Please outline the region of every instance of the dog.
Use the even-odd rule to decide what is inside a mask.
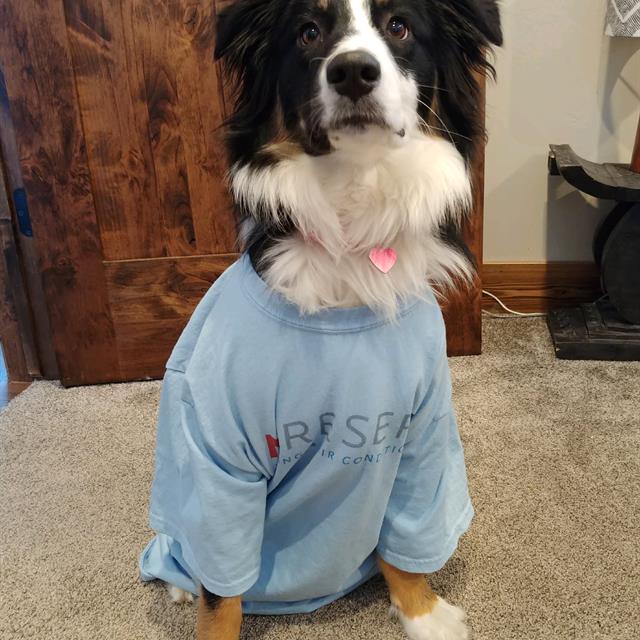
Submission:
[[[242,258],[221,276],[198,307],[168,362],[161,400],[155,475],[151,501],[151,526],[158,532],[139,560],[143,580],[164,579],[174,601],[189,601],[199,592],[197,639],[238,640],[243,612],[262,614],[311,611],[347,593],[381,571],[388,585],[393,610],[412,640],[463,640],[469,636],[463,612],[433,593],[424,575],[443,567],[472,518],[462,451],[452,408],[444,326],[432,289],[471,279],[474,269],[456,230],[472,202],[469,165],[484,128],[479,116],[478,74],[494,71],[486,59],[487,49],[503,42],[496,0],[235,0],[219,12],[216,51],[235,89],[235,106],[226,126],[230,186],[238,216]]]

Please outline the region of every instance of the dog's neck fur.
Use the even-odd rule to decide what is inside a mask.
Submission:
[[[282,154],[276,163],[258,168],[247,165],[233,168],[231,182],[234,195],[244,210],[265,212],[276,220],[285,213],[297,230],[276,242],[263,256],[263,277],[267,283],[306,313],[313,313],[325,308],[366,305],[389,317],[395,316],[399,301],[412,296],[421,296],[431,284],[450,284],[453,276],[469,277],[471,269],[466,259],[440,237],[440,227],[448,216],[456,220],[469,208],[471,199],[470,182],[464,161],[453,145],[442,139],[418,133],[401,138],[392,132],[373,131],[353,136],[334,135],[331,140],[334,150],[330,155],[314,157],[290,148],[273,150]],[[376,247],[393,247],[399,256],[390,273],[383,274],[369,261],[369,251]]]

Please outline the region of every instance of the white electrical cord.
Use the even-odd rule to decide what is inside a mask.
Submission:
[[[498,314],[483,310],[483,313],[491,317],[499,318],[530,317],[546,317],[547,313],[524,313],[513,310],[508,307],[495,295],[486,290],[482,290],[482,293],[496,301],[510,315]]]

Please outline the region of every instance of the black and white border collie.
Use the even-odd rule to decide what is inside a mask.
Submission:
[[[449,285],[457,277],[469,279],[472,268],[454,230],[471,205],[469,166],[475,144],[484,136],[479,106],[478,74],[493,70],[485,57],[488,46],[501,43],[499,12],[496,0],[236,0],[219,15],[216,57],[222,59],[237,89],[235,109],[227,124],[231,187],[239,217],[241,243],[265,281],[307,314],[329,307],[367,305],[392,318],[399,300],[421,294],[428,285]],[[373,252],[382,252],[383,266],[375,260]]]
[[[474,146],[485,135],[480,117],[478,75],[493,70],[485,58],[488,47],[502,43],[499,14],[496,0],[237,0],[226,5],[219,17],[216,57],[222,59],[237,91],[235,108],[227,124],[231,187],[239,217],[241,242],[265,282],[307,314],[333,307],[366,305],[392,319],[402,298],[422,295],[429,286],[451,284],[455,278],[469,279],[473,267],[455,239],[455,229],[471,204],[469,165]],[[469,637],[463,613],[434,594],[424,577],[399,570],[379,558],[379,566],[390,588],[392,604],[411,640],[464,640]],[[202,589],[196,630],[199,640],[238,640],[241,616],[240,597],[221,598]],[[177,601],[189,596],[172,586],[172,595]]]

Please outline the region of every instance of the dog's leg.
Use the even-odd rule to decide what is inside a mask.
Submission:
[[[197,619],[197,640],[239,640],[242,617],[241,597],[220,597],[208,592],[203,586],[199,600]]]
[[[410,640],[468,640],[469,632],[464,622],[465,615],[462,610],[449,604],[433,592],[424,574],[409,573],[394,567],[378,556],[378,563],[389,589],[393,612],[398,616]]]

